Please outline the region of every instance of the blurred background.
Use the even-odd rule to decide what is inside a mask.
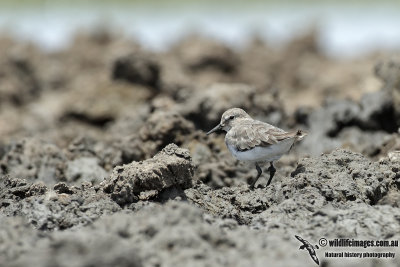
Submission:
[[[377,1],[362,0],[340,1],[256,1],[189,1],[130,1],[126,0],[112,1],[67,1],[59,0],[53,1],[35,0],[13,1],[1,0],[0,5],[0,25],[3,31],[7,32],[20,39],[33,41],[45,49],[56,50],[65,47],[77,30],[90,29],[100,25],[104,25],[137,40],[150,49],[162,50],[189,33],[195,32],[215,38],[235,47],[241,47],[255,34],[274,45],[280,45],[312,27],[319,31],[318,42],[325,53],[334,57],[352,57],[375,51],[398,48],[400,43],[399,27],[400,21],[400,2],[395,0]]]
[[[370,156],[376,156],[385,136],[391,136],[398,128],[397,112],[400,108],[397,91],[398,63],[396,58],[400,47],[400,2],[393,1],[219,1],[52,1],[0,1],[0,134],[2,143],[29,136],[43,138],[64,148],[80,134],[114,144],[137,132],[156,110],[174,112],[194,125],[195,130],[206,131],[217,123],[223,111],[234,106],[242,107],[257,118],[286,129],[304,128],[313,132],[304,143],[304,151],[312,155],[330,151],[337,147],[349,146]],[[109,169],[122,161],[139,160],[149,157],[169,141],[183,142],[168,136],[168,139],[138,155],[130,155],[109,164]],[[133,136],[134,141],[145,137]],[[319,140],[319,147],[312,144]]]

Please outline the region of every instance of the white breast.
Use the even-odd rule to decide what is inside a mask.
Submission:
[[[291,139],[287,139],[279,142],[279,143],[265,147],[256,147],[252,149],[244,151],[238,151],[234,146],[226,144],[227,146],[233,156],[237,159],[242,161],[261,162],[270,162],[278,160],[281,156],[289,151],[295,140],[292,137]]]

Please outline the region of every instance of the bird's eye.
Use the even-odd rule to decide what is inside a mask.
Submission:
[[[233,115],[229,117],[230,120],[234,119],[234,115]]]

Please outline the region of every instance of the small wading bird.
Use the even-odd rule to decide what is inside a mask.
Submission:
[[[318,245],[313,246],[306,240],[305,240],[299,236],[295,235],[296,239],[298,239],[303,245],[299,247],[299,250],[302,250],[307,249],[311,257],[316,264],[319,265],[319,260],[316,254],[315,249],[319,249]]]
[[[254,190],[255,184],[263,172],[258,164],[265,163],[270,163],[269,171],[270,177],[268,181],[267,186],[269,185],[276,171],[272,163],[277,160],[291,149],[295,142],[303,139],[307,134],[300,130],[291,132],[287,132],[281,129],[266,123],[252,119],[245,111],[239,108],[233,108],[224,112],[218,125],[208,132],[207,135],[219,130],[226,130],[225,142],[229,150],[234,157],[241,161],[254,162],[258,175],[249,187]]]

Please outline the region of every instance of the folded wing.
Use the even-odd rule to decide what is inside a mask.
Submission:
[[[253,123],[243,124],[239,127],[235,127],[232,132],[231,136],[238,151],[245,151],[253,148],[258,146],[266,147],[278,143],[279,141],[294,137],[296,134],[296,132],[285,132],[284,130],[280,129],[268,124],[261,122]]]

